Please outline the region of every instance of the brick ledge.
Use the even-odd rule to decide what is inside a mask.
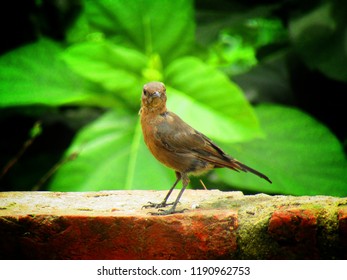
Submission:
[[[0,259],[7,259],[347,259],[347,198],[337,198],[324,196],[304,197],[256,195],[246,196],[239,192],[230,192],[195,190],[186,190],[178,208],[189,208],[185,213],[166,216],[151,216],[148,209],[140,208],[149,201],[160,202],[167,191],[111,191],[75,193],[41,192],[0,192]],[[179,190],[175,190],[171,198],[176,197]]]

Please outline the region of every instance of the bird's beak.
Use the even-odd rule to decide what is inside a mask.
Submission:
[[[161,97],[161,93],[158,91],[157,91],[153,93],[151,97],[153,98],[160,97]]]

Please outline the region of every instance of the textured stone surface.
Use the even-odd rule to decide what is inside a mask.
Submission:
[[[302,258],[315,259],[320,257],[317,248],[318,214],[315,210],[291,209],[287,209],[285,210],[277,210],[272,215],[269,222],[268,231],[271,237],[280,245],[280,249],[277,256],[284,258],[285,257],[294,256]]]
[[[345,206],[343,207],[341,207],[338,212],[338,219],[339,231],[339,235],[342,247],[342,250],[346,252],[346,258],[347,256],[347,207]]]
[[[149,201],[160,203],[167,191],[116,191],[81,193],[32,192],[0,192],[0,259],[7,259],[312,259],[347,259],[347,199],[319,196],[313,197],[270,196],[261,194],[246,197],[240,192],[203,191],[187,190],[177,208],[187,209],[184,213],[166,216],[152,216],[148,212],[157,210],[140,209]],[[172,195],[173,199],[179,193],[175,190]]]

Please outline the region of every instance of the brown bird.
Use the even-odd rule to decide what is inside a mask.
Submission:
[[[250,172],[272,183],[268,177],[233,158],[227,154],[207,137],[190,126],[174,113],[167,110],[166,103],[167,98],[165,85],[160,82],[151,82],[144,85],[142,93],[142,99],[140,112],[141,124],[145,143],[155,158],[168,167],[174,169],[177,179],[161,203],[150,203],[142,207],[147,208],[151,207],[160,208],[172,205],[170,209],[165,211],[161,209],[157,212],[151,214],[160,215],[164,215],[176,213],[180,213],[184,211],[177,211],[176,207],[185,189],[190,181],[188,175],[198,175],[206,172],[214,168],[226,167],[236,171]],[[181,179],[183,186],[176,199],[173,203],[167,203],[168,198],[177,184]]]

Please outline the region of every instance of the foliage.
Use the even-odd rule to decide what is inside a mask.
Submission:
[[[164,167],[155,160],[144,145],[137,113],[140,105],[140,94],[144,83],[153,80],[161,80],[167,85],[169,109],[175,112],[194,127],[208,136],[241,161],[267,174],[273,181],[272,186],[252,175],[234,173],[229,170],[217,170],[217,181],[236,188],[259,192],[295,194],[321,194],[346,195],[347,165],[340,143],[328,129],[300,110],[280,105],[269,104],[253,107],[247,100],[242,90],[227,75],[246,72],[259,63],[256,56],[257,50],[266,45],[286,40],[287,34],[278,20],[257,17],[252,21],[248,19],[246,26],[257,30],[247,34],[248,28],[220,28],[221,36],[204,48],[197,48],[193,2],[185,0],[172,1],[168,0],[159,1],[143,0],[91,1],[85,0],[83,12],[68,33],[68,45],[63,45],[44,38],[37,42],[7,53],[0,58],[0,107],[44,105],[49,106],[93,106],[105,108],[106,112],[78,132],[66,155],[78,152],[78,158],[64,164],[55,175],[50,185],[50,190],[67,191],[85,191],[107,189],[168,189],[174,179],[173,172]],[[305,42],[297,47],[312,64],[333,77],[344,80],[344,76],[336,75],[331,64],[321,56],[319,60],[310,59],[304,50],[307,46]],[[316,20],[314,13],[291,22],[289,30],[295,45],[312,16]],[[327,14],[327,8],[323,6],[317,13]],[[213,178],[207,177],[210,183],[218,185]],[[242,40],[243,33],[248,40]]]
[[[295,47],[311,68],[318,69],[330,77],[334,79],[347,82],[347,72],[345,66],[347,62],[347,58],[345,42],[347,28],[345,24],[345,20],[346,8],[345,4],[341,8],[339,1],[327,1],[313,9],[303,16],[291,20],[289,27],[289,31]]]
[[[247,158],[247,162],[252,166],[262,166],[262,170],[276,183],[270,185],[265,182],[259,182],[256,177],[245,174],[239,174],[232,176],[224,170],[218,170],[223,181],[236,185],[241,184],[244,188],[252,190],[252,186],[257,184],[263,191],[271,193],[278,193],[280,187],[280,192],[284,194],[303,195],[328,194],[337,196],[346,193],[346,160],[340,142],[332,135],[328,129],[320,124],[309,116],[294,108],[288,108],[281,106],[267,104],[256,107],[256,112],[267,136],[266,139],[257,139],[250,142],[235,145],[231,148],[227,147],[225,149],[237,158]]]

